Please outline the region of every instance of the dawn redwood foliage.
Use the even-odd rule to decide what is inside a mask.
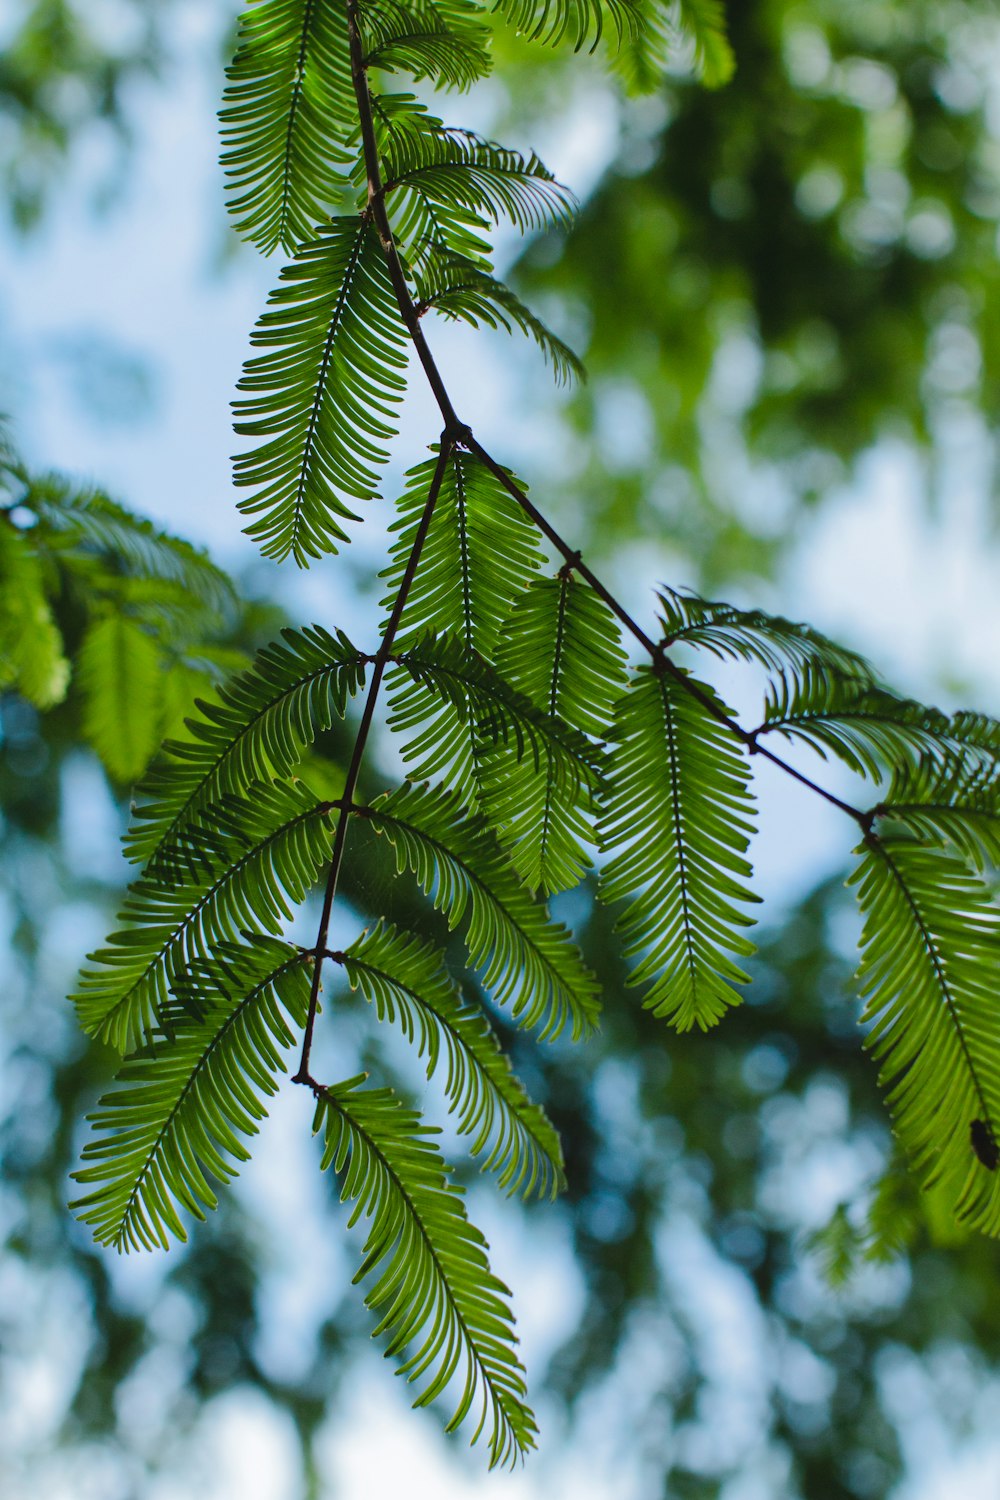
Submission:
[[[79,732],[117,785],[124,786],[140,777],[163,739],[182,729],[192,698],[247,664],[246,655],[227,640],[238,611],[237,595],[229,578],[199,549],[159,529],[95,489],[82,489],[59,476],[34,474],[24,465],[0,426],[0,692],[15,694],[41,712],[59,707],[70,689],[79,711]]]
[[[536,1437],[507,1298],[429,1127],[411,1103],[365,1077],[317,1078],[311,1053],[324,985],[335,1006],[337,974],[443,1074],[446,1098],[472,1154],[508,1193],[554,1194],[564,1179],[559,1138],[511,1069],[484,1007],[437,943],[380,920],[342,951],[329,947],[330,918],[352,831],[364,823],[461,938],[483,993],[538,1040],[586,1037],[599,1023],[601,997],[566,926],[550,917],[545,898],[578,884],[597,861],[596,896],[614,905],[632,978],[650,1009],[679,1029],[714,1027],[740,999],[752,925],[753,760],[763,757],[839,808],[857,843],[854,887],[865,919],[860,970],[865,1032],[898,1133],[921,1180],[978,1229],[1000,1233],[1000,1027],[996,1005],[1000,927],[995,876],[1000,860],[1000,725],[972,712],[948,716],[892,694],[863,660],[802,624],[662,589],[652,633],[610,592],[467,425],[442,380],[425,333],[431,314],[527,332],[563,379],[578,373],[578,359],[492,272],[490,230],[505,218],[526,233],[570,219],[574,200],[537,159],[441,122],[412,94],[390,90],[394,75],[461,90],[489,71],[491,23],[475,0],[257,0],[246,8],[221,117],[232,210],[241,235],[291,258],[257,325],[237,404],[239,505],[266,555],[306,566],[346,541],[360,502],[374,498],[411,365],[430,383],[442,424],[399,499],[380,641],[358,648],[333,623],[288,631],[200,708],[167,746],[141,792],[127,849],[143,866],[115,932],[82,975],[77,1003],[84,1028],[124,1053],[119,1082],[94,1115],[76,1209],[102,1242],[122,1248],[166,1246],[234,1174],[295,1046],[294,1080],[314,1095],[323,1161],[367,1236],[358,1277],[389,1353],[425,1404],[448,1391],[452,1428],[468,1419],[496,1465],[532,1448]],[[652,82],[669,51],[684,46],[709,83],[722,83],[733,66],[718,0],[498,0],[499,17],[542,44],[606,45],[632,86]],[[382,704],[410,774],[400,787],[368,801],[360,795],[363,754]],[[310,748],[359,694],[363,705],[342,785],[310,790]],[[782,758],[783,742],[801,742],[871,784],[868,798],[849,803]],[[37,510],[30,528],[0,528],[3,567],[40,578],[38,552],[65,521]],[[744,666],[764,688],[758,719],[741,723],[709,679],[718,659]],[[86,679],[112,693],[124,647],[103,624],[90,645]],[[46,633],[49,669],[14,659],[22,691],[41,700],[58,689],[58,642]],[[321,895],[314,940],[291,942],[288,922],[314,890]],[[130,670],[140,686],[160,667],[133,654]]]

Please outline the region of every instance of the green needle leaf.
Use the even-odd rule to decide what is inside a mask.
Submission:
[[[682,1030],[712,1027],[740,997],[734,986],[748,980],[731,956],[746,957],[755,950],[741,930],[752,921],[741,907],[756,899],[744,883],[753,871],[744,857],[753,829],[749,774],[741,746],[706,704],[721,704],[709,685],[643,666],[617,709],[602,828],[602,848],[612,855],[601,874],[602,899],[627,902],[618,924],[626,938],[625,953],[640,956],[629,982],[652,981],[644,1005]]]
[[[152,872],[134,884],[120,913],[121,928],[88,961],[98,967],[84,969],[75,999],[82,1028],[123,1053],[165,1024],[173,984],[195,963],[204,962],[221,942],[235,943],[242,931],[256,927],[276,936],[306,895],[329,855],[331,833],[327,817],[330,808],[301,784],[255,784],[246,798],[230,794],[207,809],[204,829],[192,832],[189,848],[191,863],[186,876],[174,869],[161,878]]]
[[[315,738],[345,713],[346,701],[364,682],[364,658],[341,632],[335,637],[317,625],[301,631],[284,630],[282,641],[262,649],[249,670],[219,690],[216,701],[198,703],[199,714],[187,721],[188,738],[167,742],[164,762],[149,775],[140,790],[146,799],[137,807],[125,850],[132,860],[148,860],[150,874],[183,879],[204,854],[205,810],[228,795],[245,795],[253,784],[291,773]]]
[[[398,870],[410,869],[453,929],[467,916],[464,936],[471,960],[497,1004],[510,1004],[513,1018],[526,1027],[540,1026],[540,1039],[553,1039],[570,1021],[574,1040],[595,1026],[599,1012],[598,988],[565,927],[550,918],[544,906],[523,886],[487,822],[465,811],[457,795],[421,784],[407,784],[363,811],[377,832],[386,834],[395,849]]]
[[[357,129],[347,32],[347,9],[342,0],[258,0],[247,7],[241,19],[239,39],[220,113],[230,208],[238,231],[267,254],[279,247],[290,253],[313,234],[342,195],[345,184],[344,169],[355,157],[347,143]]]
[[[258,517],[246,531],[261,542],[264,555],[281,560],[291,555],[301,567],[348,539],[341,521],[358,519],[344,499],[376,499],[377,474],[388,458],[384,444],[395,435],[394,412],[405,386],[405,335],[378,233],[366,215],[337,217],[300,249],[294,262],[286,267],[251,338],[254,346],[270,351],[248,361],[238,388],[246,395],[234,404],[236,433],[265,439],[258,447],[234,460],[234,483],[258,491],[238,506],[243,513]]]
[[[259,937],[242,946],[222,945],[214,957],[196,966],[188,977],[167,1034],[147,1044],[127,1058],[118,1075],[118,1087],[103,1098],[91,1119],[98,1136],[84,1147],[82,1168],[72,1175],[91,1191],[71,1205],[99,1242],[123,1250],[169,1246],[170,1238],[187,1239],[181,1209],[200,1218],[218,1202],[212,1182],[227,1183],[249,1154],[240,1137],[254,1135],[266,1110],[262,1100],[276,1092],[276,1074],[285,1069],[282,1054],[294,1041],[290,1026],[304,1023],[310,979],[300,951],[273,939]]]
[[[162,655],[150,632],[126,615],[109,615],[91,625],[80,647],[76,681],[83,697],[83,731],[114,779],[126,785],[140,776],[150,762],[159,741],[163,704]]]
[[[348,948],[342,959],[350,981],[376,1009],[379,1019],[398,1023],[421,1056],[426,1056],[428,1078],[445,1063],[445,1090],[462,1133],[475,1136],[470,1149],[474,1157],[488,1150],[482,1169],[497,1172],[499,1185],[512,1193],[554,1195],[564,1183],[562,1153],[558,1137],[541,1108],[533,1103],[513,1072],[480,1006],[465,1002],[455,982],[443,966],[441,954],[421,940],[380,923]]]
[[[473,1441],[486,1429],[491,1467],[511,1462],[535,1446],[536,1425],[525,1401],[524,1373],[512,1349],[516,1343],[506,1289],[490,1271],[485,1240],[467,1218],[459,1191],[449,1181],[449,1169],[430,1137],[437,1133],[386,1089],[365,1089],[363,1075],[319,1093],[314,1128],[324,1134],[323,1169],[333,1168],[341,1179],[341,1200],[355,1204],[349,1221],[369,1220],[363,1260],[354,1282],[377,1276],[365,1295],[366,1304],[381,1315],[375,1334],[387,1336],[386,1356],[400,1360],[399,1371],[409,1382],[424,1381],[415,1406],[429,1405],[455,1380],[461,1393],[446,1430],[454,1431],[479,1404],[480,1411]]]
[[[923,848],[908,836],[867,840],[857,851],[860,864],[851,878],[865,921],[858,978],[866,1005],[861,1021],[870,1027],[864,1042],[880,1065],[879,1082],[885,1092],[897,1132],[924,1187],[940,1186],[961,1218],[988,1234],[1000,1235],[1000,1175],[996,1170],[996,1144],[1000,1127],[1000,1022],[997,1007],[997,978],[1000,953],[1000,914],[987,887],[947,850]]]

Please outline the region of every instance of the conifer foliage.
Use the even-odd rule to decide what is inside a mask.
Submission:
[[[286,632],[170,738],[141,792],[127,849],[143,865],[114,934],[83,971],[77,1005],[85,1029],[125,1053],[119,1083],[100,1104],[81,1170],[77,1210],[103,1243],[125,1249],[181,1239],[241,1163],[294,1047],[294,1080],[314,1095],[323,1161],[365,1237],[358,1276],[386,1347],[422,1404],[442,1396],[500,1464],[535,1444],[507,1291],[495,1278],[454,1176],[414,1103],[363,1077],[320,1079],[312,1069],[319,1007],[355,990],[379,1022],[400,1028],[442,1088],[472,1157],[509,1193],[551,1194],[564,1180],[559,1139],[505,1058],[490,1015],[497,1009],[541,1042],[586,1036],[599,1022],[600,996],[570,933],[545,904],[598,866],[597,896],[615,905],[633,983],[667,1024],[708,1030],[739,1002],[752,946],[753,765],[764,758],[839,808],[860,839],[855,887],[866,920],[860,974],[867,1034],[898,1134],[924,1184],[943,1183],[957,1212],[989,1234],[1000,1234],[1000,1020],[996,1005],[1000,926],[994,891],[1000,844],[1000,726],[972,713],[950,717],[893,695],[860,659],[804,625],[663,589],[652,634],[600,581],[455,410],[424,333],[433,313],[528,332],[564,379],[579,361],[493,273],[490,231],[504,219],[526,233],[567,218],[573,201],[538,159],[441,123],[411,93],[391,91],[397,75],[463,89],[489,70],[490,25],[475,0],[254,0],[247,7],[221,119],[236,229],[266,252],[280,247],[290,258],[257,328],[236,407],[237,431],[252,443],[234,462],[251,531],[267,555],[305,566],[338,549],[381,481],[409,366],[419,366],[441,413],[441,431],[406,478],[386,571],[385,619],[376,650],[360,650],[331,624]],[[539,43],[619,48],[625,75],[640,83],[678,40],[717,85],[733,65],[717,0],[500,0],[499,15]],[[343,951],[330,948],[331,916],[351,838],[364,824],[464,942],[468,975],[439,944],[381,919]],[[80,664],[96,740],[119,714],[110,695],[139,696],[153,666],[127,614],[97,621]],[[353,752],[335,793],[310,789],[310,747],[359,698]],[[389,793],[363,798],[362,760],[381,710],[411,774]],[[37,657],[9,668],[39,703],[59,695],[63,671],[36,583]],[[46,500],[52,545],[126,523],[104,504],[73,508]],[[215,583],[198,560],[145,531],[125,540],[162,556],[161,576],[211,597]],[[710,681],[719,658],[746,669],[762,696],[759,723],[741,723]],[[855,806],[783,757],[793,749],[840,762],[874,790]],[[35,569],[24,532],[0,527],[4,569]],[[290,942],[289,920],[305,904],[315,938]],[[134,774],[146,747],[130,743],[117,772]]]

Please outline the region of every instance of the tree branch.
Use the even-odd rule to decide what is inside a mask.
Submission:
[[[670,675],[718,721],[723,724],[745,747],[749,754],[759,755],[855,820],[866,834],[871,831],[873,819],[871,814],[841,799],[759,743],[755,733],[747,730],[723,710],[668,656],[662,644],[653,640],[641,627],[582,559],[579,550],[572,548],[531,501],[525,492],[468,431],[460,440],[493,474],[563,557],[565,569],[577,572],[603,601],[626,629],[650,656],[656,666]]]
[[[457,416],[420,324],[420,311],[411,298],[405,273],[387,213],[363,46],[358,21],[358,6],[355,0],[350,0],[347,10],[347,22],[353,84],[357,103],[368,193],[368,206],[381,241],[401,315],[441,413],[446,431],[453,439],[469,430]]]
[[[454,443],[447,431],[442,434],[438,456],[425,504],[381,644],[374,658],[372,675],[341,798],[337,799],[341,810],[337,822],[314,953],[313,976],[299,1068],[293,1080],[315,1090],[317,1086],[310,1073],[310,1054],[319,1000],[323,960],[326,955],[330,920],[346,846],[346,837],[362,762],[386,665],[389,660],[394,639],[417,568],[446,469],[454,449]]]
[[[663,644],[652,639],[535,505],[520,486],[476,439],[471,429],[458,416],[419,322],[424,309],[413,301],[386,207],[386,187],[382,176],[357,0],[348,0],[347,23],[353,86],[357,105],[367,185],[366,214],[370,215],[379,235],[399,311],[444,422],[439,455],[426,502],[393,609],[374,663],[371,681],[347,773],[328,874],[314,953],[313,977],[299,1069],[293,1080],[317,1091],[322,1089],[310,1075],[310,1056],[330,922],[360,770],[383,677],[395,635],[412,583],[449,458],[458,444],[477,456],[563,558],[563,572],[577,571],[652,660],[656,670],[669,674],[744,746],[749,754],[759,755],[857,822],[867,838],[873,839],[873,814],[844,801],[759,743],[756,734],[747,730],[669,658]]]

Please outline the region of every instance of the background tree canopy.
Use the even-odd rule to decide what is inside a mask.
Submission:
[[[642,532],[666,526],[685,543],[711,584],[773,567],[803,505],[823,500],[870,444],[894,436],[930,452],[960,414],[995,412],[998,380],[996,223],[999,186],[995,139],[986,126],[995,84],[992,18],[982,6],[929,3],[809,4],[761,1],[732,7],[728,25],[740,67],[722,91],[672,85],[625,118],[621,150],[589,198],[571,241],[557,254],[542,240],[526,252],[526,284],[569,300],[586,329],[589,382],[571,408],[577,457],[569,488],[605,523]],[[762,470],[771,496],[763,510],[747,498]],[[757,547],[746,546],[746,529],[758,530]]]
[[[614,152],[571,235],[537,239],[520,264],[518,287],[543,289],[559,328],[582,329],[591,382],[546,421],[572,424],[572,474],[565,501],[585,513],[589,541],[606,548],[656,529],[699,579],[723,587],[774,574],[803,504],[822,505],[866,448],[890,432],[931,456],[950,420],[974,421],[985,445],[997,384],[997,149],[988,108],[998,28],[987,5],[732,5],[735,76],[712,93],[680,75],[622,114]],[[836,878],[803,895],[759,946],[750,1000],[710,1039],[673,1036],[636,1003],[615,1003],[587,1048],[538,1051],[496,1017],[518,1069],[563,1136],[568,1192],[554,1205],[527,1211],[524,1246],[542,1231],[577,1298],[531,1366],[547,1430],[587,1455],[594,1430],[636,1496],[887,1496],[928,1457],[914,1433],[921,1420],[939,1436],[987,1428],[997,1391],[995,1251],[922,1200],[897,1159],[846,989],[855,934]],[[252,1194],[229,1194],[192,1242],[138,1282],[93,1248],[64,1210],[81,1121],[114,1062],[83,1042],[63,1001],[77,956],[105,931],[125,877],[112,849],[130,783],[154,742],[126,742],[106,725],[176,721],[182,701],[275,634],[276,608],[237,606],[227,582],[184,544],[129,523],[108,501],[40,477],[46,455],[11,456],[4,473],[16,538],[5,535],[4,584],[30,607],[19,627],[45,631],[52,647],[46,683],[18,677],[15,634],[3,643],[4,962],[4,1441],[18,1493],[80,1493],[81,1480],[106,1496],[184,1491],[234,1399],[251,1412],[289,1411],[300,1450],[279,1493],[326,1493],[325,1427],[370,1330],[343,1259],[330,1261],[297,1314],[280,1271],[282,1240]],[[12,219],[31,221],[96,117],[129,113],[120,82],[157,58],[170,75],[159,6],[127,5],[113,46],[71,5],[22,5],[0,83]],[[439,934],[433,914],[400,893],[380,840],[363,841],[345,870],[347,900],[362,916],[389,911]],[[607,913],[580,890],[566,907],[606,993],[622,997],[625,983]],[[516,113],[569,88],[573,59],[508,72]],[[111,632],[130,717],[86,668],[96,633]],[[169,700],[128,705],[129,674],[148,685],[150,646],[173,665]],[[337,787],[351,742],[338,725],[319,744],[315,775]],[[372,1043],[350,1006],[338,1020],[337,1046],[366,1065]],[[337,1237],[330,1190],[311,1206],[303,1238]],[[746,504],[748,475],[780,493],[775,511]]]

